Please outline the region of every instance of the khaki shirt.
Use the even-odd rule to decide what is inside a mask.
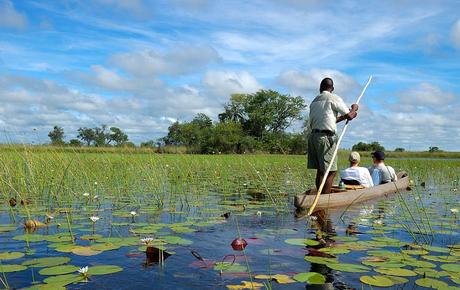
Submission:
[[[314,99],[310,105],[310,115],[309,113],[310,127],[311,129],[322,130],[328,130],[336,133],[337,126],[336,125],[336,119],[339,115],[345,115],[350,111],[342,99],[342,98],[335,94],[331,93],[327,91],[324,91]]]

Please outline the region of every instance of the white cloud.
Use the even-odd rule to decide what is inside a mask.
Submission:
[[[421,83],[411,88],[406,90],[399,93],[399,101],[394,107],[406,110],[405,111],[417,109],[427,109],[436,111],[450,104],[456,100],[456,96],[451,92],[441,90],[440,88],[432,84],[428,83]]]
[[[128,12],[138,16],[142,16],[143,17],[149,14],[149,12],[147,12],[151,9],[141,0],[96,0],[95,2],[112,8],[118,10],[125,12]]]
[[[306,94],[313,95],[318,93],[320,82],[326,77],[332,78],[334,82],[335,92],[340,95],[348,93],[358,87],[358,83],[349,75],[339,71],[331,69],[320,69],[317,68],[304,72],[297,70],[290,70],[282,72],[277,78],[278,83],[286,88],[295,94]]]
[[[255,77],[248,72],[244,71],[237,72],[227,71],[207,71],[202,80],[203,85],[213,93],[221,97],[228,97],[232,94],[237,93],[253,93],[262,88],[262,87],[258,82]]]
[[[455,47],[460,50],[460,18],[453,26],[450,34],[451,38],[452,41]]]
[[[12,2],[8,0],[0,0],[0,27],[5,27],[18,29],[22,29],[26,27],[27,25],[27,17],[23,14],[15,10],[14,6]]]
[[[136,76],[176,75],[181,75],[193,72],[195,73],[212,63],[218,62],[220,58],[217,52],[212,47],[200,45],[180,45],[165,54],[161,54],[153,50],[149,50],[138,52],[123,53],[117,54],[112,57],[112,63],[115,65]]]

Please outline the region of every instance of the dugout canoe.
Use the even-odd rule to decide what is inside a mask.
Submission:
[[[398,191],[403,191],[410,190],[409,185],[410,185],[409,178],[406,172],[398,172],[398,181],[384,184],[368,188],[354,189],[350,189],[339,192],[335,192],[328,194],[321,194],[318,202],[316,208],[320,209],[325,208],[346,207],[354,204],[395,193]],[[294,203],[295,207],[302,210],[309,209],[315,198],[316,194],[316,189],[314,190],[310,190],[304,193],[295,196]]]

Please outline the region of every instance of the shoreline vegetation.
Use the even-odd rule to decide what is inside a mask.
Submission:
[[[186,146],[181,146],[169,145],[155,148],[141,147],[78,147],[66,146],[44,145],[20,144],[0,144],[0,152],[20,152],[43,153],[55,152],[56,153],[102,153],[125,154],[173,154],[196,155],[274,155],[287,155],[298,156],[307,154],[293,154],[271,153],[262,151],[258,151],[241,154],[229,153],[202,154],[196,153],[191,153]],[[387,158],[424,158],[429,159],[433,158],[438,159],[460,159],[460,152],[446,151],[431,152],[427,151],[403,151],[405,152],[391,151],[387,150],[385,153]],[[344,158],[346,159],[351,150],[345,149],[339,149],[339,158]],[[371,151],[358,151],[362,157],[371,159],[370,158]]]

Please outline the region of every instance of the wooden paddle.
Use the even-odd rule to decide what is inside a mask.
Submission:
[[[325,173],[322,180],[316,196],[307,214],[309,216],[312,214],[318,202],[320,195],[321,194],[326,181],[328,175],[331,169],[333,162],[332,162],[336,156],[338,151],[339,146],[346,131],[349,123],[349,120],[347,120],[342,131],[337,143],[330,163],[329,164]],[[370,76],[366,84],[362,90],[355,104],[359,104],[359,103],[365,92],[372,79],[372,76]]]

